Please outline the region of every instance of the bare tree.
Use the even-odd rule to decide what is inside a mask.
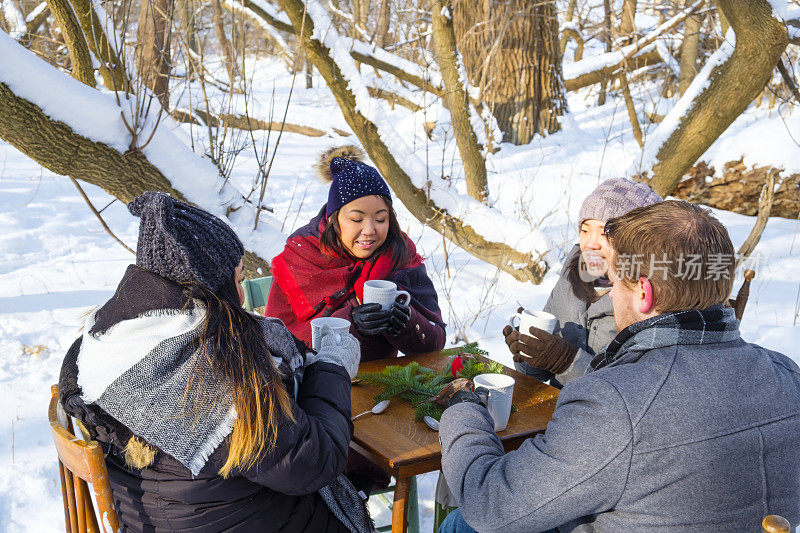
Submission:
[[[96,86],[90,52],[87,43],[71,5],[67,0],[48,0],[48,5],[58,25],[61,29],[69,54],[72,66],[72,75],[80,81],[92,87]]]
[[[170,41],[173,10],[173,0],[142,0],[138,22],[137,47],[138,72],[142,82],[158,99],[165,110],[169,108],[169,80],[171,69]]]
[[[468,194],[479,201],[485,202],[488,195],[488,187],[485,164],[478,141],[470,120],[470,101],[463,82],[463,67],[456,46],[452,17],[452,6],[448,0],[432,0],[433,39],[436,56],[446,89],[444,101],[451,114],[451,123],[463,164]]]
[[[630,36],[635,30],[635,17],[637,6],[637,0],[624,0],[620,20],[619,32],[621,36],[626,37]]]
[[[668,120],[649,138],[644,148],[645,156],[654,150],[653,162],[644,161],[650,168],[640,169],[657,192],[663,196],[669,195],[690,167],[746,108],[767,84],[788,42],[787,27],[774,17],[771,5],[765,0],[717,0],[736,35],[735,48],[726,59],[724,48],[716,52],[704,87],[696,94],[686,93],[682,99],[691,98],[682,105],[680,101],[673,112],[681,115],[673,122]]]
[[[700,36],[701,16],[696,14],[689,17],[686,21],[684,27],[684,38],[681,48],[680,71],[678,86],[679,95],[683,95],[693,80],[697,73],[697,60],[699,48]],[[687,0],[687,5],[692,1]]]

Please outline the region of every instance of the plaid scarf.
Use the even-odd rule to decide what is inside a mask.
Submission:
[[[96,404],[136,435],[173,457],[197,476],[211,454],[232,431],[236,417],[231,386],[210,366],[198,343],[206,311],[198,300],[190,309],[184,306],[185,298],[180,287],[144,270],[131,268],[126,273],[115,294],[104,306],[88,315],[77,360],[77,382],[85,402]],[[304,357],[295,339],[277,319],[260,318],[259,322],[272,357],[263,364],[274,364],[291,381],[302,369]],[[161,307],[147,309],[145,295],[162,292],[168,293],[152,301]],[[193,382],[196,394],[185,394],[186,384]]]
[[[702,310],[692,310],[666,313],[635,323],[618,333],[604,351],[597,355],[591,362],[591,367],[595,370],[605,367],[620,359],[630,351],[645,351],[675,345],[697,345],[721,343],[733,341],[739,338],[739,322],[735,317],[733,308],[718,305]]]

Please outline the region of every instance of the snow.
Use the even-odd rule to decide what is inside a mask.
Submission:
[[[582,199],[603,179],[622,175],[641,152],[632,136],[623,101],[611,93],[607,105],[598,108],[589,91],[569,94],[570,114],[562,118],[562,131],[524,146],[503,145],[487,162],[491,210],[465,198],[463,173],[449,126],[449,113],[435,100],[424,113],[392,108],[358,96],[372,118],[380,119],[395,154],[419,184],[429,180],[435,201],[462,213],[472,224],[509,242],[546,250],[551,269],[540,286],[520,282],[471,256],[417,221],[400,202],[395,202],[401,226],[416,244],[435,286],[446,322],[449,344],[475,340],[497,360],[510,366],[511,358],[499,332],[519,305],[540,310],[555,284],[563,256],[577,239],[576,219]],[[0,141],[0,326],[0,424],[7,438],[0,440],[0,523],[9,531],[44,533],[63,531],[60,485],[46,414],[50,385],[57,382],[62,356],[79,333],[86,312],[109,298],[133,256],[107,235],[68,179],[49,173],[5,142]],[[800,221],[771,218],[756,250],[760,262],[741,329],[744,339],[781,352],[800,362]],[[285,236],[308,221],[327,199],[327,187],[315,179],[312,165],[317,154],[330,145],[356,141],[354,137],[309,137],[284,132],[263,200],[275,210],[261,230],[252,235],[252,214],[242,209],[230,219],[250,247],[269,257],[283,246]],[[0,81],[20,90],[53,116],[118,149],[126,149],[130,136],[120,123],[115,95],[92,90],[34,61],[5,34],[0,34]],[[751,106],[702,157],[721,172],[723,163],[743,157],[746,165],[773,165],[789,172],[800,172],[800,114],[791,108],[762,109]],[[288,96],[291,78],[280,61],[250,59],[246,71],[253,73],[253,94],[229,101],[230,112],[242,112],[246,101],[254,115],[265,120],[273,106],[279,116],[287,105],[290,121],[329,131],[333,128],[348,129],[334,100],[318,76],[311,90],[295,86],[291,100]],[[185,148],[197,126],[164,121],[147,152],[169,174],[195,178],[198,197],[221,205],[216,178],[212,179],[207,162]],[[135,247],[139,223],[119,201],[102,211],[108,225],[128,246]],[[249,190],[258,164],[251,148],[240,152],[229,185],[232,191]],[[431,531],[435,472],[418,478],[422,530]],[[716,210],[738,248],[752,229],[754,218]],[[631,86],[637,106],[651,99],[658,110],[679,109],[680,102],[653,98],[659,87]],[[104,207],[113,199],[98,187],[83,185],[95,207]],[[176,92],[173,102],[187,108],[197,107],[197,96],[191,88]],[[335,53],[349,55],[350,39],[339,37]],[[426,119],[438,122],[430,141],[422,128]],[[364,68],[361,85],[351,80],[356,91],[375,81]],[[24,67],[30,82],[14,79],[14,69]],[[642,122],[649,143],[659,127]],[[264,143],[267,132],[254,132],[257,143]]]
[[[12,39],[18,39],[26,33],[26,20],[21,11],[9,0],[0,2],[0,9],[2,9],[2,14],[9,27],[9,34]]]

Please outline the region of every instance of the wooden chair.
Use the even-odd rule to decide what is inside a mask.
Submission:
[[[242,287],[244,288],[245,298],[244,308],[251,312],[256,308],[266,306],[269,293],[273,279],[271,275],[259,278],[243,280]]]
[[[115,533],[119,527],[118,518],[114,507],[112,493],[103,452],[98,442],[83,440],[75,436],[70,418],[63,409],[58,400],[58,387],[54,384],[51,388],[51,399],[48,411],[49,422],[57,453],[67,533]],[[91,485],[98,512],[96,516],[87,483]],[[98,515],[103,529],[98,526]]]
[[[748,300],[750,284],[755,275],[754,270],[747,269],[744,273],[744,280],[739,290],[735,299],[731,298],[729,300],[730,306],[734,308],[736,318],[741,321]]]
[[[791,526],[788,520],[778,515],[767,515],[762,522],[762,533],[791,533]]]

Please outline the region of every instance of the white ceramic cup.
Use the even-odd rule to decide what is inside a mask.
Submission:
[[[536,327],[552,334],[557,324],[557,318],[552,314],[542,311],[534,311],[522,310],[522,312],[512,315],[509,319],[509,324],[513,327],[518,327],[521,334],[530,335],[530,327]]]
[[[380,303],[382,310],[388,310],[396,300],[398,296],[404,297],[404,305],[410,304],[411,296],[407,291],[397,289],[397,285],[393,282],[385,280],[370,280],[365,282],[363,293],[363,303]]]
[[[506,427],[510,416],[515,381],[513,377],[507,375],[490,373],[491,374],[481,374],[472,379],[476,392],[483,397],[487,405],[487,408],[494,421],[494,430],[497,432],[503,431]],[[486,389],[485,393],[480,389]]]
[[[334,333],[340,336],[346,335],[349,331],[351,325],[349,321],[343,318],[331,317],[321,317],[311,320],[312,344],[312,348],[316,351],[320,349],[321,330],[324,325],[330,326]]]

